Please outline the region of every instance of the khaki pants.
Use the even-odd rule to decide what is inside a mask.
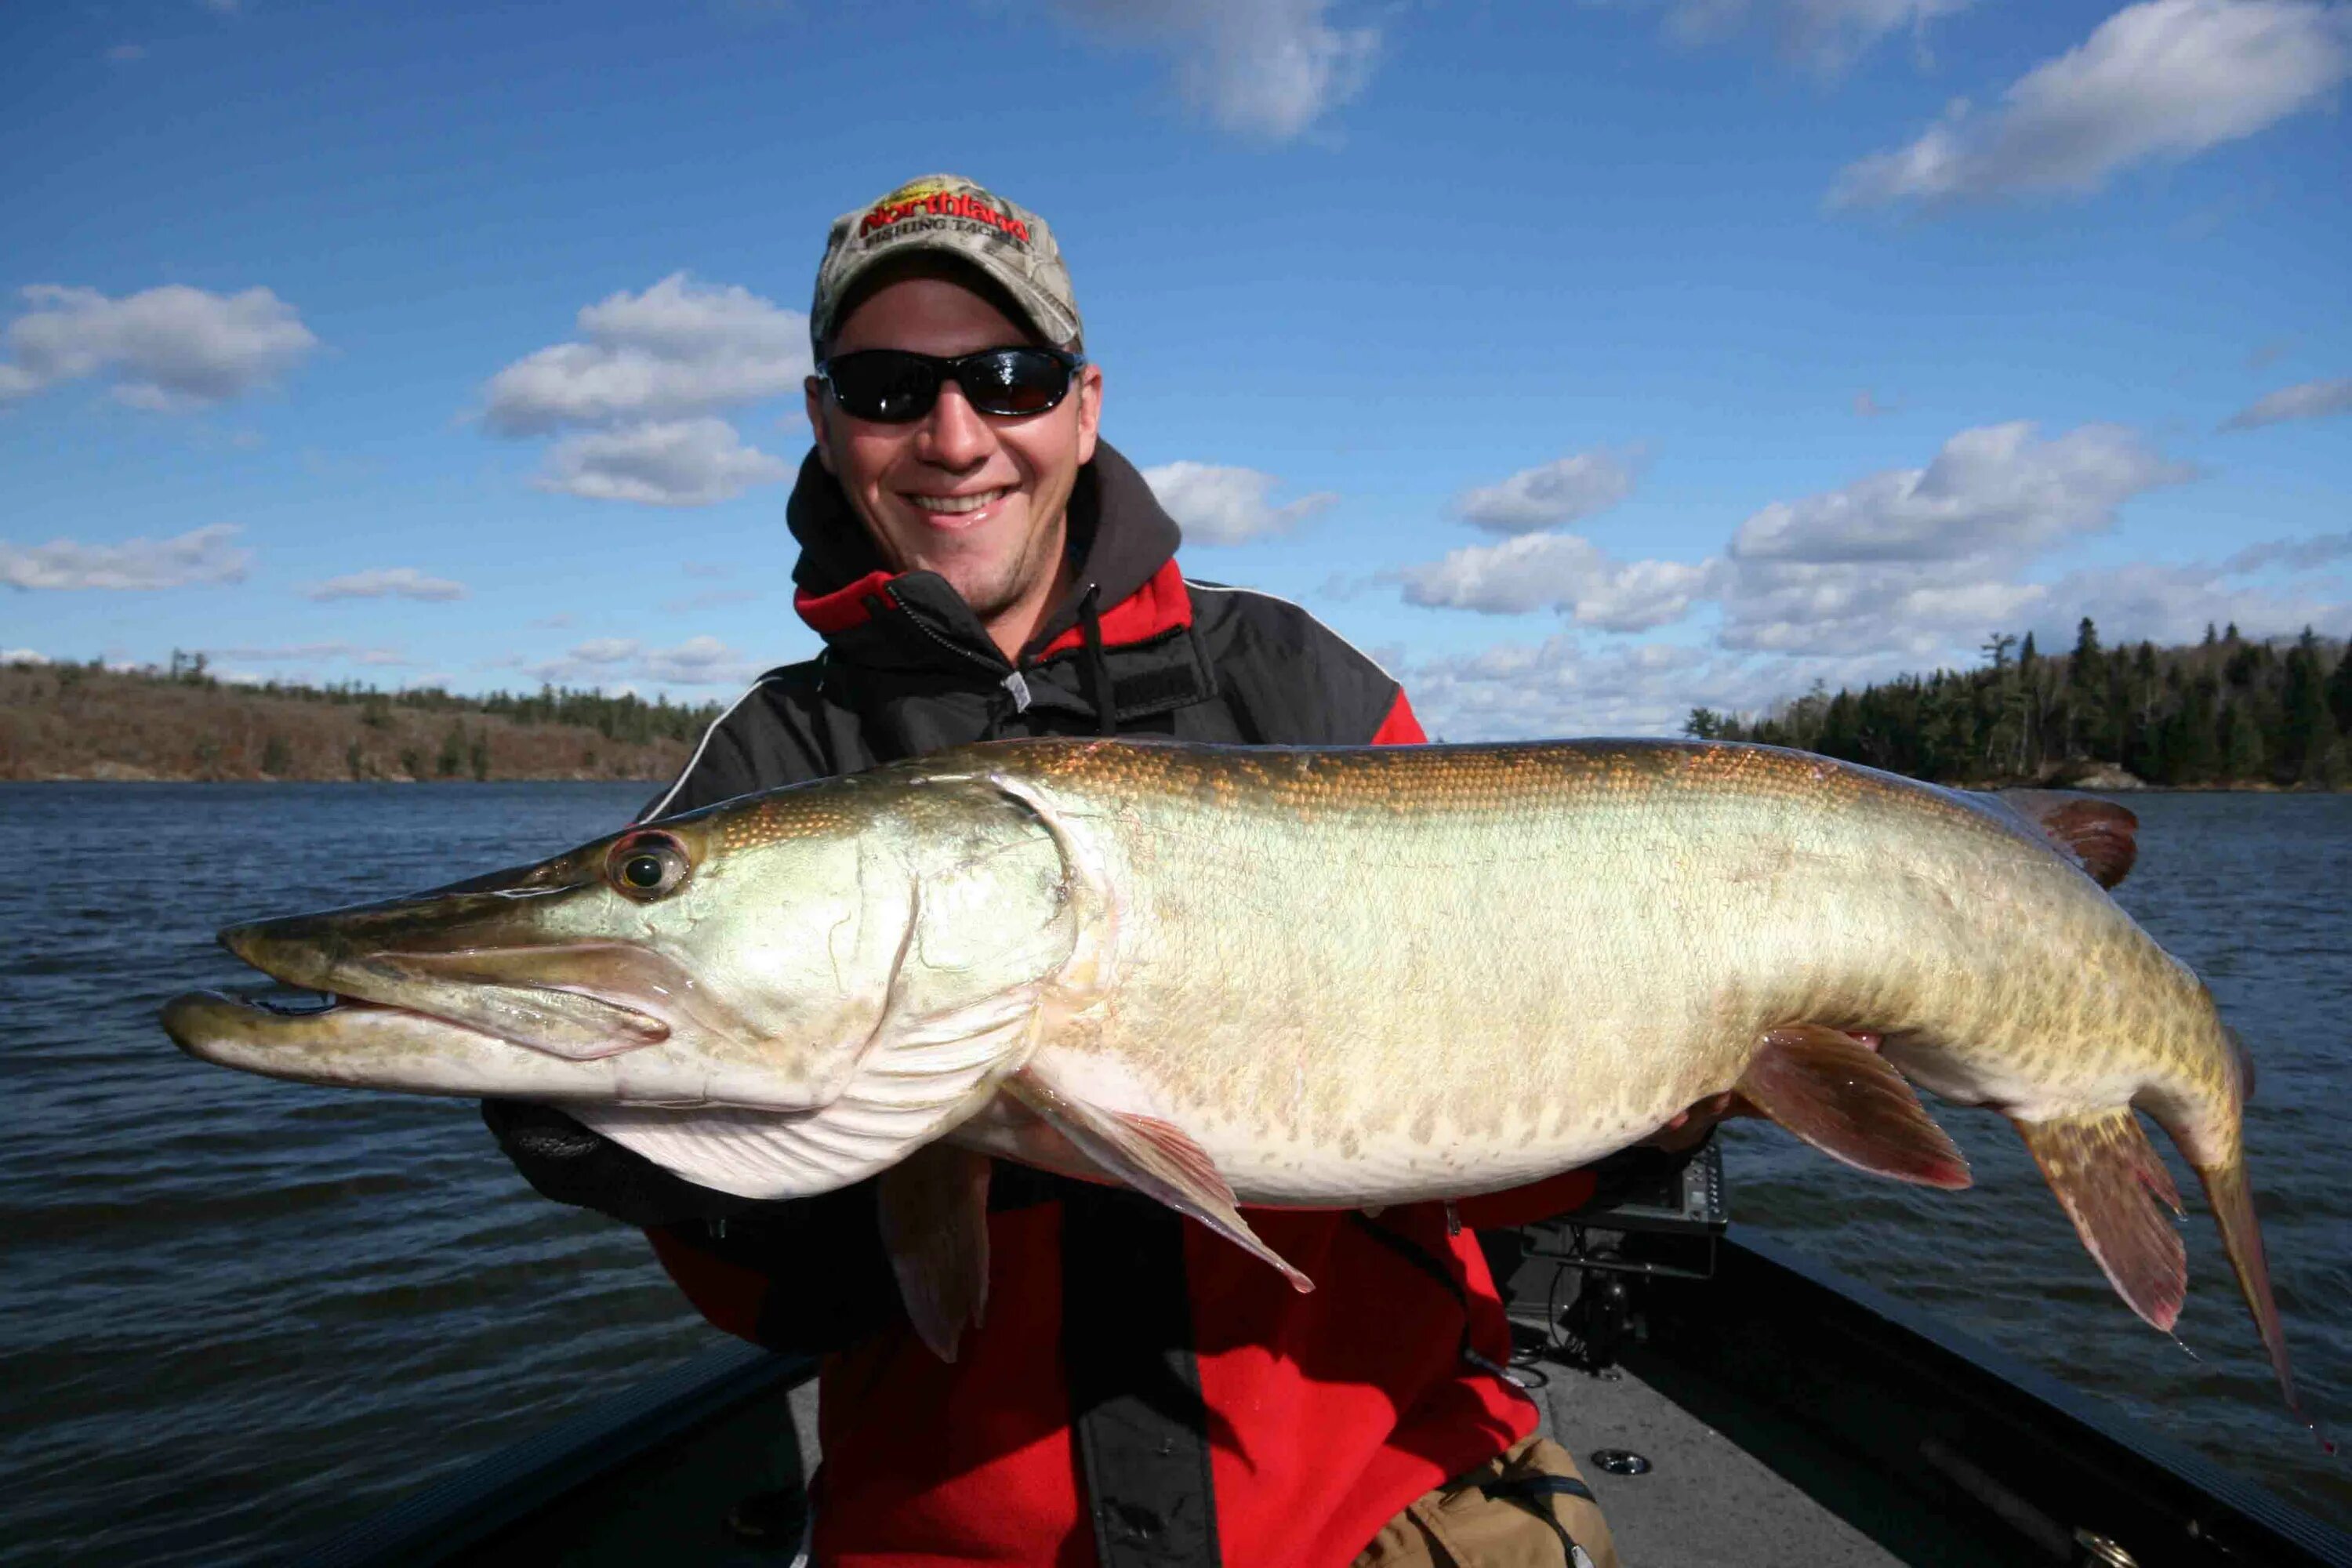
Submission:
[[[1568,1453],[1548,1438],[1529,1437],[1481,1467],[1422,1496],[1385,1526],[1355,1561],[1351,1568],[1621,1568],[1608,1529]]]

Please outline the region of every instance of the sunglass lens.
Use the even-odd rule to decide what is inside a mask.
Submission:
[[[845,355],[830,363],[829,373],[837,400],[845,409],[856,417],[883,422],[902,422],[920,417],[931,406],[940,379],[933,363],[919,355],[883,350]]]
[[[992,415],[1012,416],[1042,413],[1055,406],[1066,391],[1071,374],[1060,360],[1038,351],[1008,350],[966,361],[959,382],[977,410]]]

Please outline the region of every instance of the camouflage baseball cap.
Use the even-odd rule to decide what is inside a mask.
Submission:
[[[960,175],[933,174],[918,178],[834,221],[817,276],[810,323],[813,345],[821,353],[856,280],[875,265],[926,251],[970,264],[1004,289],[1045,341],[1059,346],[1082,336],[1082,324],[1070,278],[1049,228],[1037,216]]]

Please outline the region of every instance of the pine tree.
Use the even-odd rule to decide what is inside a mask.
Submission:
[[[2224,711],[2221,727],[2221,775],[2224,780],[2241,784],[2256,782],[2264,776],[2264,749],[2261,733],[2246,701],[2231,701]]]
[[[2171,720],[2176,727],[2170,750],[2176,784],[2191,785],[2213,783],[2220,769],[2221,753],[2218,726],[2219,683],[2210,673],[2201,673],[2187,683]]]
[[[2326,687],[2328,705],[2339,735],[2352,736],[2352,640],[2340,653]]]
[[[2069,685],[2094,690],[2104,682],[2104,663],[2101,647],[2093,620],[2085,616],[2079,621],[2077,642],[2071,657],[2068,676]]]
[[[2077,642],[2069,660],[2066,677],[2066,697],[2070,718],[2067,729],[2066,753],[2069,757],[2115,758],[2105,743],[2109,728],[2105,663],[2093,621],[2087,616],[2079,621]]]
[[[2307,626],[2284,661],[2280,739],[2275,758],[2280,783],[2302,782],[2311,775],[2335,737],[2335,728],[2328,711],[2316,638]]]

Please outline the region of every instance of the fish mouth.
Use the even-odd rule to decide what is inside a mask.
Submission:
[[[591,1061],[661,1043],[671,1035],[671,1022],[652,1009],[692,997],[695,982],[673,960],[630,942],[595,939],[515,943],[378,946],[369,939],[372,921],[327,915],[252,922],[223,930],[219,941],[238,957],[287,986],[324,994],[326,1002],[300,1008],[207,994],[284,1021],[274,1027],[282,1035],[305,1023],[317,1031],[334,1015],[365,1008],[411,1016],[572,1061]]]

